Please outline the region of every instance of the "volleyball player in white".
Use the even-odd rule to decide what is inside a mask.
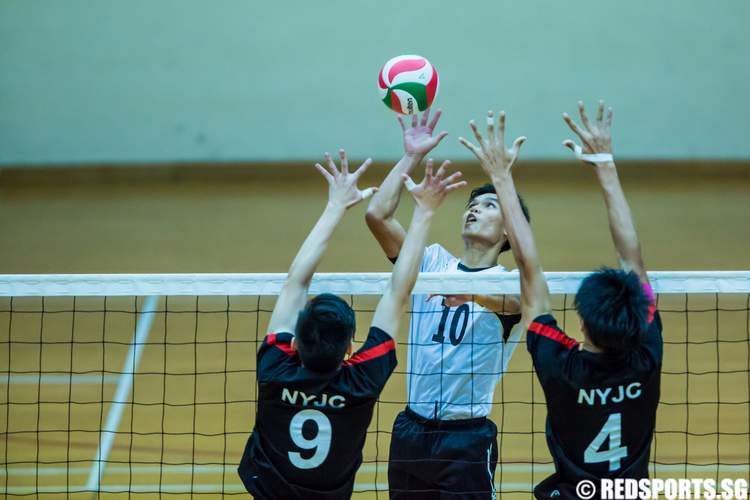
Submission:
[[[494,498],[494,472],[497,461],[496,427],[487,417],[490,412],[495,386],[502,375],[519,340],[520,328],[510,334],[512,324],[520,319],[520,304],[516,296],[454,296],[440,298],[413,296],[407,360],[407,407],[394,422],[389,459],[389,485],[391,498]],[[506,270],[497,263],[500,253],[510,248],[505,234],[499,202],[493,186],[489,184],[473,190],[462,219],[463,253],[459,259],[437,243],[426,248],[420,272],[456,272],[498,273]],[[389,259],[396,261],[406,232],[394,216],[401,193],[401,175],[410,173],[447,134],[432,135],[441,113],[437,111],[430,122],[428,109],[419,120],[413,115],[411,127],[407,128],[399,117],[404,134],[405,155],[389,173],[370,203],[366,219],[369,227]],[[458,173],[448,178],[454,182]]]

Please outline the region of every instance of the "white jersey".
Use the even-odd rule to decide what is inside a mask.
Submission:
[[[451,308],[444,306],[441,297],[435,297],[428,303],[426,295],[415,295],[412,300],[407,365],[408,406],[411,410],[428,419],[450,420],[483,417],[490,413],[495,387],[505,370],[522,332],[520,327],[505,341],[503,326],[497,314],[473,302]],[[437,243],[426,248],[419,272],[460,272],[474,271],[461,265],[459,260]],[[506,272],[502,266],[498,266],[476,271],[482,273]]]

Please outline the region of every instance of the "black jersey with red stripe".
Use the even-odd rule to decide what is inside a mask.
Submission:
[[[256,498],[304,499],[330,499],[347,498],[351,495],[355,475],[362,461],[362,451],[375,402],[396,365],[395,343],[389,334],[373,326],[363,346],[335,372],[320,373],[305,369],[290,345],[293,336],[289,333],[268,334],[259,351],[257,375],[259,386],[258,406],[255,427],[247,443],[238,472],[246,487]]]
[[[659,398],[663,347],[661,319],[653,303],[653,294],[647,286],[646,291],[652,301],[649,311],[649,327],[636,350],[620,355],[590,352],[579,348],[579,344],[560,329],[554,317],[548,314],[537,317],[530,325],[527,334],[527,345],[547,402],[546,438],[557,472],[534,489],[537,498],[566,497],[580,480],[603,478],[648,478],[648,463]]]

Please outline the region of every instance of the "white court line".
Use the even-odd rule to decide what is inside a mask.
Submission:
[[[71,375],[59,374],[46,374],[38,375],[26,374],[22,375],[18,374],[14,375],[9,375],[5,374],[0,376],[0,385],[15,384],[28,384],[32,385],[43,384],[56,384],[60,385],[77,384],[92,384],[96,385],[105,384],[115,384],[119,380],[119,376],[110,374],[103,375],[89,374],[75,374]]]
[[[554,466],[551,464],[519,464],[510,463],[508,464],[498,464],[496,468],[496,475],[501,473],[531,473],[533,468],[533,473],[544,472],[554,472]],[[657,464],[655,467],[656,473],[667,472],[701,472],[706,472],[715,471],[717,468],[716,464],[694,465],[666,464]],[[725,464],[718,467],[719,470],[725,472],[750,472],[750,464],[739,464],[735,465]],[[387,462],[381,465],[371,464],[364,464],[359,468],[359,472],[366,473],[373,473],[377,471],[384,473],[387,471]],[[654,470],[653,464],[648,466],[650,472]]]
[[[193,466],[187,465],[165,465],[161,466],[155,465],[138,466],[116,465],[108,465],[106,469],[107,474],[117,475],[140,474],[190,474],[194,472],[196,474],[220,474],[226,472],[235,472],[238,466],[213,466],[197,465]],[[37,469],[36,467],[10,467],[6,469],[0,469],[0,476],[55,476],[60,475],[65,476],[88,475],[91,467],[83,466],[61,467],[53,467],[41,466]]]
[[[232,465],[223,466],[219,465],[132,465],[109,465],[106,469],[107,473],[114,475],[143,474],[210,474],[235,473],[238,466]],[[0,468],[0,476],[29,476],[86,475],[90,471],[89,467],[84,466],[60,467],[41,466],[37,467],[18,467]],[[532,464],[515,464],[497,465],[496,474],[532,473]],[[362,465],[358,472],[364,474],[371,474],[377,472],[385,474],[387,470],[387,462],[381,465],[371,464]],[[721,465],[718,469],[723,472],[745,473],[750,472],[750,465]],[[656,473],[673,472],[684,472],[686,469],[685,465],[674,464],[676,465],[656,465]],[[686,467],[688,472],[711,472],[717,469],[716,465],[690,465]],[[533,473],[549,473],[554,472],[554,467],[550,464],[533,465]],[[653,465],[648,470],[653,471]]]
[[[143,348],[148,337],[155,314],[158,300],[158,296],[147,296],[137,322],[133,338],[117,386],[113,402],[110,407],[104,427],[101,432],[99,446],[86,485],[86,490],[97,491],[102,478],[107,461],[123,411],[126,405],[126,400],[130,392]]]
[[[197,493],[224,493],[244,492],[245,488],[240,484],[228,484],[223,486],[220,484],[197,484],[192,487],[188,484],[135,484],[131,485],[123,484],[117,485],[102,485],[98,486],[97,490],[91,490],[86,485],[56,486],[10,486],[6,488],[0,488],[0,494],[8,494],[21,495],[37,493],[75,493],[90,492],[113,493],[133,492],[136,493],[155,493],[159,492],[168,493],[190,493],[191,491]]]
[[[122,493],[127,492],[142,493],[234,493],[246,491],[242,484],[196,484],[192,486],[188,484],[161,484],[107,485],[101,485],[98,491],[102,493]],[[67,487],[63,486],[11,486],[4,489],[0,488],[0,493],[18,495],[38,493],[77,493],[93,491],[84,486],[73,486]],[[495,487],[497,491],[523,491],[530,492],[535,486],[531,483],[505,483],[501,485],[496,482]],[[354,493],[372,491],[388,491],[388,483],[354,483]]]

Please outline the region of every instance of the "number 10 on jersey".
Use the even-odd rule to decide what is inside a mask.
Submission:
[[[457,346],[463,339],[467,328],[470,311],[468,304],[463,304],[454,311],[450,326],[449,339],[452,345]],[[445,339],[445,330],[451,310],[449,306],[444,306],[437,333],[433,335],[432,340],[437,343],[444,343]],[[460,333],[459,330],[459,323],[460,325]]]

